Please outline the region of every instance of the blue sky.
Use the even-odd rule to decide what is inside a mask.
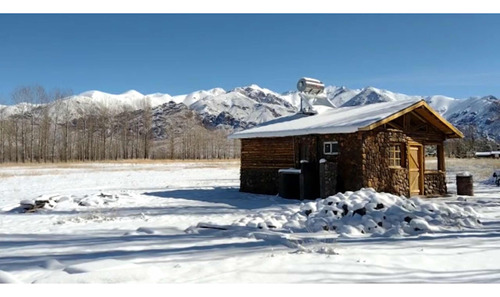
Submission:
[[[176,95],[217,87],[229,89],[254,83],[279,92],[295,89],[296,81],[303,76],[318,78],[328,85],[343,85],[353,89],[370,86],[413,95],[429,95],[440,94],[459,98],[487,95],[500,95],[500,15],[386,14],[319,14],[314,15],[294,14],[175,14],[134,15],[130,14],[49,14],[0,14],[0,103],[10,104],[10,94],[17,86],[39,84],[48,89],[56,88],[69,89],[76,93],[92,90],[120,93],[133,89],[145,94],[158,92]]]

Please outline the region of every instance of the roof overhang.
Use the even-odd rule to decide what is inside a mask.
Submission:
[[[404,100],[398,101],[380,103],[351,107],[341,107],[328,110],[316,115],[306,115],[300,113],[275,119],[252,128],[234,133],[228,136],[232,139],[261,138],[295,136],[317,134],[343,134],[354,133],[360,131],[370,131],[376,128],[392,121],[408,113],[414,113],[443,133],[446,138],[463,138],[463,134],[455,127],[436,112],[423,100]]]
[[[369,131],[394,120],[399,117],[411,112],[415,112],[421,117],[437,128],[446,135],[446,138],[462,138],[464,137],[463,133],[456,128],[450,123],[430,107],[425,101],[421,100],[412,105],[389,116],[381,120],[364,127],[357,129],[360,131]]]

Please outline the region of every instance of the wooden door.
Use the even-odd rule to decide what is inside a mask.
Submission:
[[[411,144],[408,155],[409,163],[409,176],[410,192],[410,196],[419,195],[423,195],[423,146],[416,144]]]

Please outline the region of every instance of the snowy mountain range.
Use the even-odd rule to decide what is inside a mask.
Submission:
[[[199,121],[207,128],[244,129],[278,117],[296,113],[300,107],[300,94],[295,91],[287,92],[282,94],[254,85],[239,87],[229,91],[219,88],[198,91],[185,95],[172,96],[168,94],[157,93],[145,95],[133,90],[120,94],[110,94],[98,91],[89,91],[60,100],[49,104],[49,112],[53,117],[66,118],[76,118],[88,112],[105,112],[118,113],[143,109],[151,106],[155,115],[168,113],[170,118],[175,118],[176,111],[182,111],[191,110],[199,117]],[[437,95],[428,97],[407,95],[370,87],[359,89],[349,89],[345,87],[327,86],[323,94],[310,102],[314,109],[334,108],[345,106],[352,106],[408,99],[423,99],[444,117],[460,129],[468,129],[472,127],[478,137],[483,137],[500,142],[500,100],[493,96],[475,97],[460,99]],[[14,114],[18,114],[40,106],[22,103],[17,105],[5,106],[0,106],[0,115],[7,116]]]

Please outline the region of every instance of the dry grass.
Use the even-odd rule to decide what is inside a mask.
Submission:
[[[446,170],[449,172],[455,172],[468,171],[474,176],[474,180],[483,180],[487,179],[492,176],[494,169],[500,169],[500,159],[462,159],[448,158],[445,160],[446,166]]]
[[[228,167],[239,167],[240,163],[240,159],[218,160],[163,160],[135,159],[133,160],[101,161],[97,162],[78,162],[44,163],[11,163],[1,164],[0,170],[12,168],[33,169],[22,172],[0,172],[0,178],[4,178],[21,175],[30,176],[35,176],[47,174],[63,174],[65,169],[87,169],[90,171],[122,171],[131,170],[127,166],[109,167],[98,165],[128,165],[163,165],[179,163],[182,164],[192,164],[191,168],[215,168],[223,166]],[[447,172],[455,172],[468,171],[473,174],[475,180],[483,180],[489,178],[495,169],[500,169],[500,159],[462,159],[448,158],[445,160]],[[437,167],[437,160],[434,158],[426,158],[426,168],[431,169]],[[173,170],[162,166],[156,167],[146,167],[142,170],[156,170],[160,171]],[[39,171],[36,169],[54,169],[49,171]]]
[[[24,163],[15,163],[11,162],[5,163],[0,163],[0,168],[7,167],[21,167],[50,168],[76,168],[74,167],[83,168],[87,167],[91,168],[98,164],[163,164],[186,163],[196,163],[210,165],[210,164],[215,165],[231,163],[235,163],[239,164],[240,160],[238,159],[215,159],[211,160],[193,159],[176,160],[166,159],[159,160],[147,159],[129,159],[125,160],[114,160],[92,161],[73,161],[67,162],[49,163],[51,162],[43,163],[34,162],[32,163],[28,162]]]
[[[494,169],[500,169],[500,159],[468,159],[446,158],[445,161],[446,171],[450,173],[456,173],[466,171],[470,172],[474,176],[474,180],[483,180],[487,179],[492,176]],[[432,157],[426,157],[425,164],[425,169],[437,169],[437,159]]]
[[[155,165],[184,164],[189,164],[188,168],[206,168],[233,167],[239,167],[240,159],[212,160],[197,160],[193,159],[185,160],[154,160],[134,159],[132,160],[103,161],[93,162],[72,162],[50,163],[9,163],[1,164],[0,171],[0,178],[5,178],[17,176],[28,176],[57,175],[64,174],[65,170],[78,169],[84,169],[87,171],[97,171],[114,172],[131,170],[131,167],[137,170],[160,171],[164,171],[177,170],[173,167]],[[122,166],[114,166],[112,165],[124,165]],[[5,171],[1,172],[3,168]]]

